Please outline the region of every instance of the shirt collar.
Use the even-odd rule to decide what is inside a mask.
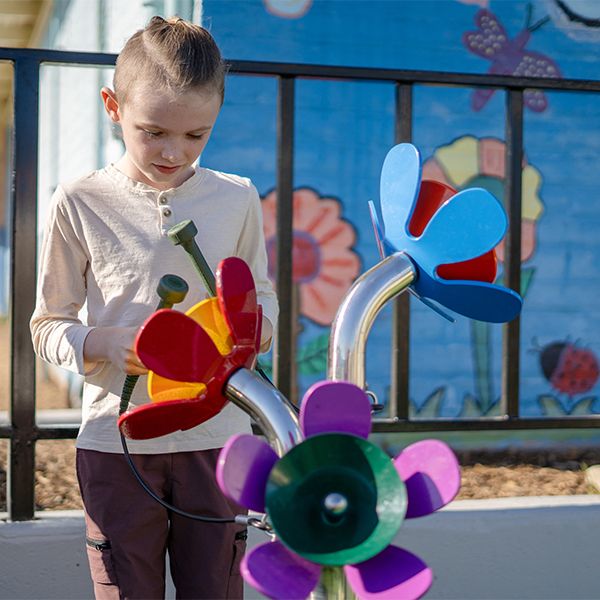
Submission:
[[[135,193],[146,196],[150,195],[154,196],[163,192],[167,193],[172,197],[176,197],[181,194],[187,194],[201,183],[204,178],[205,170],[198,165],[194,165],[194,174],[179,186],[165,190],[159,190],[145,183],[134,180],[120,171],[112,163],[104,169],[109,176],[123,187]]]

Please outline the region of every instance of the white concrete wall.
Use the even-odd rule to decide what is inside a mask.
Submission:
[[[599,574],[600,550],[600,496],[584,496],[524,498],[493,500],[458,501],[442,511],[424,518],[408,521],[401,528],[395,543],[419,555],[434,569],[435,580],[427,599],[532,599],[583,599],[600,598]],[[77,511],[40,513],[37,521],[0,524],[0,600],[30,599],[84,599],[93,597],[83,542],[84,527],[82,514]],[[251,529],[250,546],[268,539],[261,533]],[[246,599],[253,600],[263,598],[256,591],[247,588]],[[173,588],[169,585],[167,597],[174,598]]]

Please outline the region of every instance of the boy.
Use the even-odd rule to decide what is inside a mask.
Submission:
[[[238,255],[250,265],[264,313],[262,349],[267,349],[278,311],[276,298],[267,277],[267,263],[258,193],[247,179],[193,166],[206,146],[223,101],[225,68],[218,48],[207,30],[183,20],[154,17],[145,29],[131,36],[118,58],[114,78],[114,91],[103,87],[101,94],[109,118],[121,127],[126,151],[119,161],[56,190],[49,213],[40,260],[37,305],[30,324],[35,352],[46,360],[85,375],[81,428],[77,439],[77,471],[85,512],[88,555],[96,598],[163,598],[165,583],[164,560],[167,549],[178,598],[242,598],[242,583],[238,568],[245,547],[244,534],[237,525],[206,524],[170,514],[147,495],[134,478],[123,457],[116,424],[119,398],[125,374],[144,375],[147,371],[134,352],[133,343],[138,328],[155,309],[157,281],[167,272],[182,276],[191,286],[187,301],[177,307],[183,310],[207,296],[189,259],[167,239],[168,228],[185,219],[193,219],[199,231],[197,240],[213,270],[227,256]],[[250,431],[249,417],[229,403],[219,415],[192,430],[129,444],[136,464],[155,492],[185,511],[231,518],[240,509],[221,495],[213,475],[219,450],[232,434]],[[144,381],[138,382],[131,401],[133,406],[148,402]],[[80,322],[78,313],[87,302],[87,325]]]

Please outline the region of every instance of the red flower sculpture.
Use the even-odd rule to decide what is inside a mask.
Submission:
[[[146,321],[138,333],[135,349],[140,359],[151,371],[148,381],[149,394],[153,402],[135,408],[120,417],[118,423],[124,435],[132,439],[147,439],[194,427],[219,413],[227,401],[224,391],[227,380],[239,367],[251,368],[258,354],[262,317],[262,309],[257,303],[254,281],[248,267],[242,259],[231,257],[220,262],[216,275],[217,297],[208,299],[191,308],[186,314],[169,309],[159,310]]]

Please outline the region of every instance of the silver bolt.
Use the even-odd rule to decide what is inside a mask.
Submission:
[[[348,506],[348,502],[347,498],[343,495],[339,493],[333,492],[326,496],[323,503],[326,510],[333,515],[341,515],[347,510]]]

